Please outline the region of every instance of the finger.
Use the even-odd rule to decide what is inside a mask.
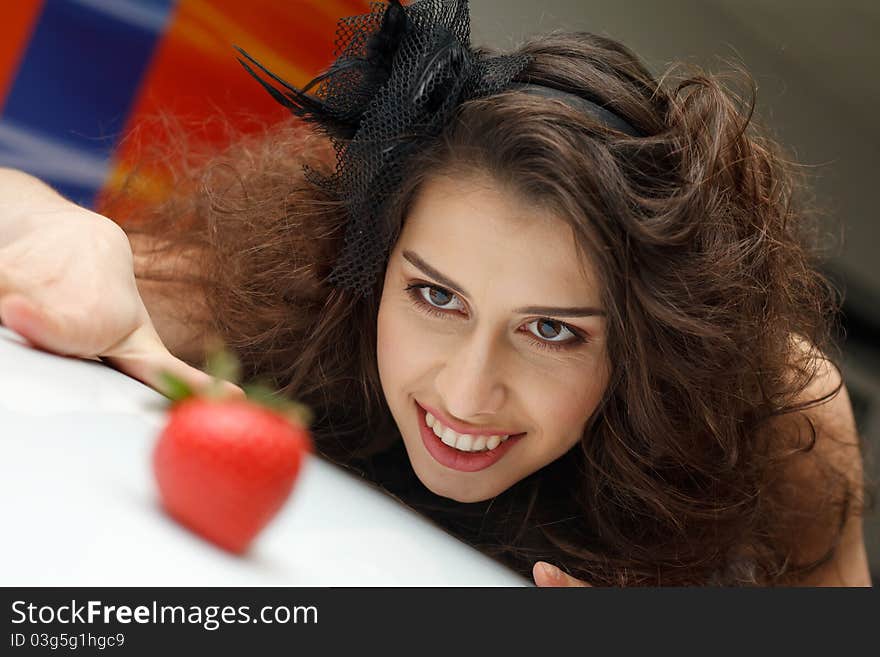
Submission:
[[[183,381],[195,391],[206,391],[214,382],[214,377],[190,365],[171,354],[151,327],[142,325],[125,341],[115,347],[110,353],[103,355],[103,359],[119,370],[141,381],[159,392],[169,396],[161,373],[166,372]],[[245,398],[245,393],[241,388],[229,381],[222,381],[220,385],[222,395],[234,398]]]
[[[537,586],[542,587],[591,587],[591,585],[583,581],[573,577],[565,573],[558,568],[548,563],[538,561],[533,567],[533,577]]]
[[[163,378],[163,373],[170,374],[186,383],[196,393],[207,392],[215,382],[215,378],[168,353],[151,355],[144,358],[106,358],[121,371],[141,381],[166,396],[170,396],[170,392],[167,388]],[[223,397],[244,398],[245,394],[241,388],[228,381],[220,381],[220,390]]]

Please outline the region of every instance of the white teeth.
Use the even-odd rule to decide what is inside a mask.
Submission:
[[[455,447],[460,450],[465,451],[477,451],[473,449],[473,443],[474,441],[473,436],[466,434],[462,435],[459,435],[456,441]]]
[[[426,412],[425,419],[425,423],[441,440],[444,443],[459,450],[469,452],[477,452],[490,450],[494,449],[509,438],[509,435],[475,436],[467,434],[459,434],[450,428],[443,425],[430,413]]]

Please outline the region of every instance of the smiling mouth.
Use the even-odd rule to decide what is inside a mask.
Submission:
[[[424,446],[434,459],[441,464],[452,469],[467,472],[474,472],[485,469],[500,460],[518,442],[525,436],[525,432],[504,437],[498,435],[494,436],[498,443],[491,449],[487,448],[489,441],[493,436],[474,436],[466,434],[458,434],[454,431],[447,437],[447,428],[440,423],[432,422],[435,426],[439,426],[440,433],[427,424],[431,419],[431,413],[415,401],[415,407],[419,415],[420,432]],[[475,444],[482,449],[474,450],[474,439],[485,440],[485,445]],[[454,439],[455,445],[448,445]],[[461,438],[462,444],[458,446]]]
[[[507,434],[476,435],[470,434],[461,434],[446,426],[429,412],[425,411],[425,423],[444,444],[463,452],[484,452],[491,451],[510,439],[511,435]]]

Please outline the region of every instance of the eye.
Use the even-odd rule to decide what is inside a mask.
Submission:
[[[430,306],[444,310],[463,310],[464,307],[455,294],[444,288],[433,285],[424,284],[410,286],[406,289],[414,291],[419,300],[425,302]],[[454,301],[458,301],[455,305],[450,305]]]
[[[419,292],[421,297],[430,304],[436,307],[444,309],[462,309],[460,300],[457,306],[449,306],[457,298],[455,294],[443,288],[427,285],[420,288]]]
[[[567,346],[584,341],[583,337],[571,329],[565,324],[561,322],[547,318],[541,318],[528,323],[526,327],[531,335],[540,339],[536,342],[545,346],[551,346],[555,347]]]
[[[460,299],[452,292],[444,288],[435,285],[422,283],[409,285],[406,289],[413,298],[416,303],[428,310],[432,309],[456,311],[464,310],[464,306]]]

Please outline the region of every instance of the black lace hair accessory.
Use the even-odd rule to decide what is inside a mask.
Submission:
[[[611,128],[635,136],[639,134],[621,118],[596,103],[565,91],[513,81],[529,63],[528,55],[487,55],[472,50],[470,43],[470,23],[467,0],[422,0],[408,6],[392,0],[372,3],[370,13],[341,19],[337,26],[335,61],[328,70],[300,89],[293,87],[239,48],[241,65],[282,105],[307,122],[313,123],[330,137],[336,153],[336,170],[328,177],[307,168],[307,178],[346,203],[349,217],[344,243],[328,282],[361,294],[370,294],[387,256],[393,236],[383,217],[383,205],[404,180],[407,160],[429,139],[438,136],[462,102],[514,88],[559,100],[598,119]],[[253,67],[259,69],[270,81],[259,75]]]

